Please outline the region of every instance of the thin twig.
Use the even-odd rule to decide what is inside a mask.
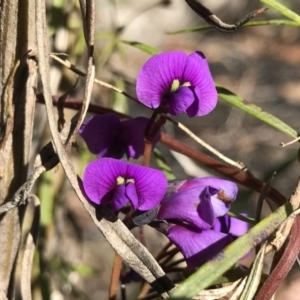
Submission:
[[[87,76],[85,75],[87,74],[83,72],[77,68],[67,60],[64,60],[60,58],[56,55],[52,53],[50,56],[52,58],[72,71],[77,74],[83,77]],[[118,93],[122,94],[128,98],[138,103],[140,103],[137,99],[124,91],[114,86],[95,78],[94,82],[109,89],[113,90]]]
[[[285,147],[290,145],[298,141],[300,141],[300,136],[295,139],[289,142],[285,143],[281,142],[279,145],[282,147]]]
[[[222,32],[229,33],[236,31],[239,28],[257,15],[263,13],[268,8],[262,8],[254,11],[248,14],[239,20],[234,24],[229,24],[225,23],[215,15],[208,9],[199,2],[196,0],[185,0],[190,7],[209,24],[216,28],[218,30]]]
[[[231,165],[241,170],[245,170],[246,169],[245,165],[241,162],[237,162],[227,157],[211,146],[205,142],[201,139],[185,126],[181,123],[175,120],[168,116],[165,116],[165,118],[174,124],[183,131],[187,134],[194,140],[199,144],[209,151],[222,160],[230,165]]]

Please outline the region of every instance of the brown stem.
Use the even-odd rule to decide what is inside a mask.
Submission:
[[[114,264],[113,262],[113,267],[110,284],[109,293],[109,300],[114,300],[116,299],[117,291],[119,283],[120,274],[122,266],[122,260],[121,255],[120,257],[118,253],[115,253]]]
[[[158,254],[156,257],[157,262],[158,261],[164,257],[166,252],[173,244],[174,243],[168,242],[164,247]]]
[[[145,138],[145,145],[142,164],[144,166],[149,166],[150,162],[150,160],[152,149],[152,142]]]

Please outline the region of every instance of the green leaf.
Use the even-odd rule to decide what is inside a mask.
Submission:
[[[157,49],[151,46],[134,41],[120,40],[120,42],[121,42],[128,45],[132,46],[141,50],[151,55],[154,55],[159,53],[161,52]]]
[[[262,2],[270,6],[274,9],[276,10],[288,18],[292,20],[298,24],[299,26],[300,24],[300,16],[282,4],[275,0],[259,0]]]
[[[41,225],[46,226],[44,227],[49,226],[52,222],[53,214],[54,200],[55,194],[53,184],[53,175],[54,177],[53,170],[52,170],[43,173],[40,177],[39,183],[38,196],[41,201],[41,217],[40,219]]]
[[[168,180],[171,180],[176,179],[176,178],[167,162],[166,161],[161,152],[156,148],[155,148],[153,152],[154,157],[158,166],[160,170],[164,173]]]
[[[300,27],[300,24],[297,23],[292,21],[286,20],[269,20],[265,21],[257,21],[249,22],[243,25],[243,27],[254,26],[274,25],[279,26],[285,26]],[[213,26],[209,26],[205,25],[207,26],[201,26],[188,28],[176,31],[168,32],[166,33],[170,35],[175,34],[195,32],[201,31],[209,29],[214,29],[214,27]]]
[[[254,26],[277,25],[275,26],[285,26],[300,27],[300,24],[296,22],[287,20],[267,20],[265,21],[255,21],[249,22],[243,25],[243,27]],[[170,35],[175,34],[195,32],[201,31],[209,29],[213,29],[214,27],[205,25],[207,26],[201,26],[188,28],[176,31],[168,32],[166,33]]]
[[[217,90],[220,98],[225,101],[232,105],[253,116],[268,124],[273,127],[286,134],[294,138],[296,138],[298,135],[297,131],[292,128],[288,125],[279,119],[272,115],[264,111],[259,107],[252,103],[245,100],[239,96],[236,95],[230,91],[220,86],[217,86]]]
[[[75,271],[80,275],[86,277],[90,276],[94,274],[94,272],[93,268],[90,267],[85,265],[76,265],[72,267],[74,271]]]
[[[228,211],[227,214],[229,216],[237,219],[251,224],[255,224],[255,219],[253,218],[248,217],[234,212],[232,211]]]
[[[212,285],[222,274],[228,270],[240,259],[252,249],[273,233],[297,207],[293,207],[291,203],[282,206],[251,229],[244,235],[240,237],[228,246],[214,259],[209,261],[206,263],[192,275],[185,280],[171,295],[170,300],[179,300],[189,299],[197,294],[204,289]]]

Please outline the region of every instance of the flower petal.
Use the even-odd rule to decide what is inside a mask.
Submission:
[[[111,205],[113,210],[117,211],[119,210],[129,202],[129,199],[126,194],[126,186],[121,184],[122,185],[117,185],[114,190],[113,196],[111,201]]]
[[[177,246],[184,256],[186,260],[187,264],[189,268],[193,268],[198,267],[203,264],[210,259],[214,257],[219,254],[221,250],[233,241],[232,237],[229,235],[214,231],[215,230],[207,230],[200,232],[196,232],[192,231],[185,227],[176,225],[170,228],[168,234],[168,238]]]
[[[219,191],[214,195],[211,198],[212,203],[216,218],[225,214],[226,214],[229,209],[232,202],[236,199],[238,188],[236,184],[230,181],[222,179],[211,177],[205,177],[203,178],[198,178],[186,180],[184,183],[177,188],[178,192],[186,190],[193,188],[198,187],[208,186]]]
[[[179,88],[176,92],[172,93],[167,97],[168,107],[168,112],[172,115],[177,115],[181,113],[186,111],[190,105],[194,102],[195,98],[194,94],[192,91],[189,87],[184,87],[184,86]]]
[[[128,183],[126,186],[126,196],[129,200],[131,203],[134,210],[137,209],[139,202],[138,196],[137,194],[135,185],[132,183]]]
[[[117,178],[120,176],[124,177],[127,173],[127,164],[124,162],[110,158],[105,158],[96,160],[88,164],[85,170],[83,177],[83,183],[84,189],[86,193],[90,200],[97,204],[104,204],[111,200],[112,196],[112,192],[117,185]]]
[[[158,211],[157,219],[162,220],[171,220],[175,222],[181,222],[188,223],[190,226],[201,229],[208,229],[212,227],[214,223],[215,218],[214,211],[212,206],[209,192],[208,187],[204,186],[202,187],[198,187],[182,191],[165,198],[162,200],[159,212]]]
[[[149,107],[154,109],[160,106],[161,101],[163,100],[164,96],[170,92],[173,80],[178,79],[180,82],[183,78],[182,77],[188,57],[184,52],[179,51],[177,52],[167,52],[152,56],[143,66],[141,70],[138,75],[136,85],[136,91],[138,99],[145,105]]]
[[[190,54],[187,61],[185,70],[183,76],[185,81],[190,82],[193,89],[195,100],[191,106],[187,109],[187,113],[189,117],[198,116],[202,116],[207,114],[211,112],[215,107],[217,103],[218,96],[213,79],[211,75],[207,61],[203,53],[199,51]]]
[[[167,188],[167,180],[165,176],[161,171],[146,167],[132,164],[128,164],[128,177],[135,179],[135,186],[138,197],[138,209],[142,211],[151,209],[159,204],[165,193]]]
[[[118,116],[114,114],[107,114],[103,115],[97,115],[93,116],[83,123],[80,128],[79,133],[85,141],[91,153],[99,155],[97,157],[108,157],[120,158],[124,155],[124,150],[120,142],[119,136],[121,128],[120,120]]]
[[[144,141],[144,135],[146,127],[148,123],[149,119],[144,117],[138,117],[133,119],[121,122],[121,138],[126,150],[127,158],[134,158],[136,159],[143,154],[145,142]],[[160,132],[154,137],[154,144],[157,143],[160,138]]]
[[[230,217],[226,215],[223,217],[227,217],[230,218],[229,227],[229,232],[227,232],[235,237],[238,237],[244,234],[248,231],[249,227],[249,225],[247,222],[240,220],[236,218]],[[246,216],[246,214],[245,213],[241,214]]]

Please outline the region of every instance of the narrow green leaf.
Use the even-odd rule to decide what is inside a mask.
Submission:
[[[229,216],[237,219],[251,224],[255,224],[255,219],[253,218],[248,217],[234,212],[232,211],[228,211],[227,214]]]
[[[158,166],[160,170],[164,173],[168,180],[171,180],[176,179],[176,178],[167,162],[166,161],[161,152],[156,148],[155,148],[153,152],[154,157]]]
[[[252,103],[245,100],[241,97],[236,95],[230,91],[220,86],[217,86],[217,90],[220,98],[225,101],[232,105],[253,116],[268,124],[273,127],[286,134],[294,138],[298,137],[297,131],[292,128],[288,125],[279,119],[272,115],[264,111],[259,107]]]
[[[51,224],[53,216],[54,198],[53,177],[53,170],[48,171],[50,172],[45,172],[40,176],[39,185],[38,196],[41,201],[41,216],[40,221],[43,226],[48,226]]]
[[[272,234],[297,207],[293,207],[291,203],[287,203],[286,205],[282,206],[248,231],[249,232],[240,237],[232,243],[214,259],[209,261],[183,282],[172,294],[170,300],[182,300],[189,299],[197,294],[204,289],[212,285],[213,282],[233,266],[236,262],[257,245],[263,241]]]
[[[276,10],[288,18],[294,21],[299,25],[300,25],[300,16],[282,4],[275,0],[259,0],[262,2],[270,6],[274,9]]]
[[[257,21],[249,22],[243,25],[243,27],[254,26],[261,26],[270,25],[283,26],[300,27],[300,23],[299,25],[297,22],[286,20],[268,20],[264,21]],[[205,25],[207,26],[201,26],[188,28],[176,31],[168,32],[166,33],[170,35],[175,34],[195,32],[201,31],[209,29],[213,29],[214,27]]]
[[[257,254],[255,259],[252,265],[250,273],[248,276],[245,287],[244,288],[241,295],[240,294],[239,300],[252,300],[257,291],[257,289],[260,283],[264,264],[265,253],[267,242],[264,242],[261,248]]]
[[[128,45],[132,46],[141,50],[151,55],[154,55],[159,53],[161,52],[157,49],[151,46],[138,42],[134,41],[120,40],[120,42],[121,42]]]

